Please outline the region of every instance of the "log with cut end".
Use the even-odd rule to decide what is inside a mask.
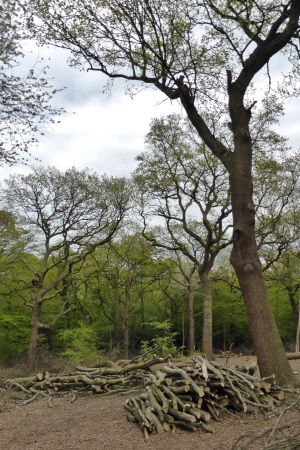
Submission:
[[[293,352],[285,354],[287,355],[288,360],[296,360],[300,359],[300,352],[296,352],[292,353]]]
[[[204,390],[202,386],[198,386],[187,373],[184,369],[180,368],[177,368],[165,367],[165,371],[170,375],[175,375],[175,376],[179,375],[182,379],[187,381],[191,386],[194,391],[200,396],[198,397],[203,397],[204,395]]]
[[[47,398],[50,407],[56,396],[69,392],[77,395],[82,392],[94,393],[102,395],[111,393],[128,391],[133,396],[126,401],[125,408],[128,420],[138,422],[146,439],[152,433],[163,433],[181,426],[194,431],[198,430],[211,431],[211,421],[220,419],[226,410],[233,412],[242,411],[268,410],[282,401],[285,393],[275,386],[273,376],[260,380],[249,374],[249,370],[244,372],[208,361],[200,356],[196,356],[188,361],[174,361],[155,357],[147,361],[136,362],[132,361],[123,366],[108,363],[103,366],[90,368],[77,367],[74,373],[51,375],[47,372],[40,372],[35,376],[11,380],[11,385],[15,388],[24,392],[28,397],[26,401],[30,402],[42,396]]]
[[[284,393],[276,388],[267,380],[259,381],[247,372],[237,371],[231,368],[221,367],[197,357],[193,368],[190,360],[186,368],[182,362],[178,368],[174,363],[170,363],[161,370],[168,374],[167,378],[161,377],[162,383],[147,387],[152,413],[157,416],[165,431],[179,426],[192,431],[200,430],[212,432],[212,427],[208,424],[211,419],[220,421],[220,411],[230,410],[233,412],[271,409],[278,400],[284,398]],[[168,385],[164,384],[164,379],[172,380]],[[162,414],[168,414],[165,419]],[[167,422],[168,426],[164,426]]]

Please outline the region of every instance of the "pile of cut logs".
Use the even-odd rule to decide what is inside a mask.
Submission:
[[[127,400],[124,406],[128,420],[137,422],[140,426],[146,439],[151,432],[160,433],[174,429],[178,426],[195,431],[199,429],[211,432],[210,419],[219,420],[223,411],[252,411],[258,409],[268,410],[279,403],[284,397],[284,392],[275,386],[273,378],[259,380],[244,369],[221,366],[200,356],[187,360],[173,360],[169,358],[154,358],[140,362],[132,362],[123,366],[107,361],[105,365],[93,368],[77,367],[74,373],[52,376],[47,372],[40,372],[35,376],[10,380],[9,385],[26,393],[27,397],[22,404],[28,403],[40,396],[47,397],[49,407],[56,396],[69,393],[75,401],[78,393],[84,392],[103,393],[120,393],[133,396]]]
[[[201,429],[210,432],[214,432],[209,423],[211,419],[218,420],[223,411],[252,411],[256,409],[268,410],[279,403],[284,397],[284,392],[274,385],[274,378],[258,380],[248,373],[226,367],[222,367],[199,356],[189,361],[175,364],[170,362],[149,375],[148,384],[145,391],[127,400],[125,406],[128,419],[138,422],[146,438],[153,431],[160,433],[172,429],[177,426],[195,431]]]
[[[34,400],[38,397],[48,397],[50,407],[54,398],[61,395],[71,393],[76,398],[77,394],[86,392],[99,394],[106,393],[120,393],[129,394],[137,391],[145,386],[145,376],[150,370],[152,366],[158,363],[164,363],[170,358],[163,358],[155,357],[146,361],[129,363],[123,366],[117,363],[107,361],[100,363],[98,367],[89,368],[77,366],[74,371],[58,375],[52,375],[47,371],[42,371],[32,376],[6,380],[5,385],[23,392],[29,397],[21,404],[26,404]]]

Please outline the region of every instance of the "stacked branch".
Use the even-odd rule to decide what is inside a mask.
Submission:
[[[9,380],[6,384],[29,395],[23,402],[24,405],[34,400],[38,397],[47,397],[51,407],[53,398],[65,394],[71,393],[74,400],[78,393],[88,392],[97,394],[112,393],[121,393],[128,394],[133,391],[137,391],[145,386],[145,374],[149,372],[151,367],[156,364],[160,364],[166,362],[168,358],[161,358],[155,357],[149,360],[135,363],[130,363],[123,366],[111,362],[107,362],[99,367],[88,368],[84,367],[76,367],[75,372],[66,374],[56,375],[50,375],[48,371],[39,372],[34,376]]]
[[[127,418],[139,424],[146,438],[152,432],[160,433],[174,429],[178,426],[194,431],[202,429],[208,432],[214,432],[210,424],[212,419],[218,421],[223,413],[227,411],[252,411],[257,409],[268,410],[279,404],[284,398],[284,392],[275,386],[274,378],[258,380],[250,372],[251,367],[245,368],[237,368],[223,367],[198,356],[187,361],[180,360],[176,362],[168,358],[155,358],[140,362],[130,362],[122,366],[109,362],[105,366],[91,368],[77,367],[74,373],[52,376],[47,372],[41,372],[34,376],[26,378],[18,378],[10,381],[10,385],[28,394],[23,404],[30,402],[41,396],[47,398],[50,407],[54,397],[70,392],[73,402],[79,392],[91,392],[97,394],[121,393],[134,396],[127,400],[125,406]]]
[[[284,399],[284,392],[278,389],[274,384],[274,378],[259,380],[249,374],[229,368],[221,367],[198,356],[187,362],[175,364],[170,362],[162,368],[149,375],[148,384],[144,392],[127,400],[125,406],[128,420],[138,422],[146,438],[152,432],[162,433],[178,426],[194,431],[201,429],[210,432],[214,432],[210,424],[211,419],[218,421],[223,412],[253,411],[257,409],[269,410],[279,403]]]

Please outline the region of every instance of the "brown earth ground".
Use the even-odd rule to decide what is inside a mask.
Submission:
[[[200,431],[195,433],[176,429],[176,433],[170,432],[159,435],[150,435],[148,440],[145,440],[139,427],[135,424],[127,421],[123,407],[126,397],[114,395],[99,396],[95,395],[80,397],[72,403],[69,396],[55,399],[50,409],[45,399],[37,400],[24,406],[20,406],[20,393],[16,392],[8,394],[7,390],[1,389],[0,394],[0,450],[98,450],[164,450],[168,449],[177,450],[226,450],[233,449],[236,442],[241,435],[256,434],[260,431],[274,424],[279,412],[277,408],[266,414],[259,413],[255,414],[240,413],[235,415],[227,414],[219,422],[211,421],[215,434]],[[247,362],[254,357],[231,357],[228,364],[234,365]],[[289,411],[285,416],[287,421],[293,418],[299,418],[300,414],[298,410]],[[292,369],[300,375],[300,360],[291,361]],[[249,447],[256,450],[264,448],[261,442]],[[224,364],[224,359],[218,358],[217,362]],[[298,398],[296,393],[293,398]]]

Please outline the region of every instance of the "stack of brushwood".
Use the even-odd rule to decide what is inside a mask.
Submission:
[[[126,401],[127,418],[132,421],[138,422],[146,438],[152,432],[162,433],[178,426],[194,431],[201,429],[212,433],[214,431],[209,424],[211,419],[220,420],[221,414],[227,411],[236,412],[241,411],[268,410],[279,404],[284,397],[284,392],[274,385],[274,378],[258,380],[248,373],[226,367],[220,367],[216,364],[208,361],[200,356],[184,363],[167,363],[160,369],[148,375],[148,385],[144,391]]]
[[[199,356],[186,360],[175,360],[155,357],[142,362],[133,360],[122,365],[111,362],[107,362],[94,368],[77,367],[73,373],[52,376],[47,372],[40,372],[34,376],[9,380],[9,385],[24,392],[26,396],[22,403],[26,404],[39,397],[46,397],[50,407],[54,398],[69,393],[74,401],[79,393],[91,393],[102,394],[119,393],[133,396],[126,401],[125,407],[128,420],[138,422],[146,438],[152,432],[160,433],[180,427],[195,431],[199,429],[211,432],[210,419],[219,420],[222,414],[227,411],[236,412],[241,411],[268,410],[279,404],[284,397],[284,392],[275,386],[273,378],[259,380],[249,373],[249,368],[232,368],[225,366],[220,366]]]
[[[21,391],[28,396],[22,403],[24,405],[34,400],[38,397],[47,397],[49,406],[52,406],[53,399],[64,394],[71,394],[74,401],[78,394],[91,393],[99,394],[118,393],[129,394],[145,387],[145,375],[149,372],[151,367],[158,363],[164,363],[170,358],[163,358],[155,357],[146,361],[138,362],[134,362],[137,358],[125,365],[107,361],[100,363],[98,367],[89,368],[85,367],[76,367],[74,372],[70,372],[58,375],[52,375],[47,371],[42,371],[33,376],[6,380],[5,385]]]

